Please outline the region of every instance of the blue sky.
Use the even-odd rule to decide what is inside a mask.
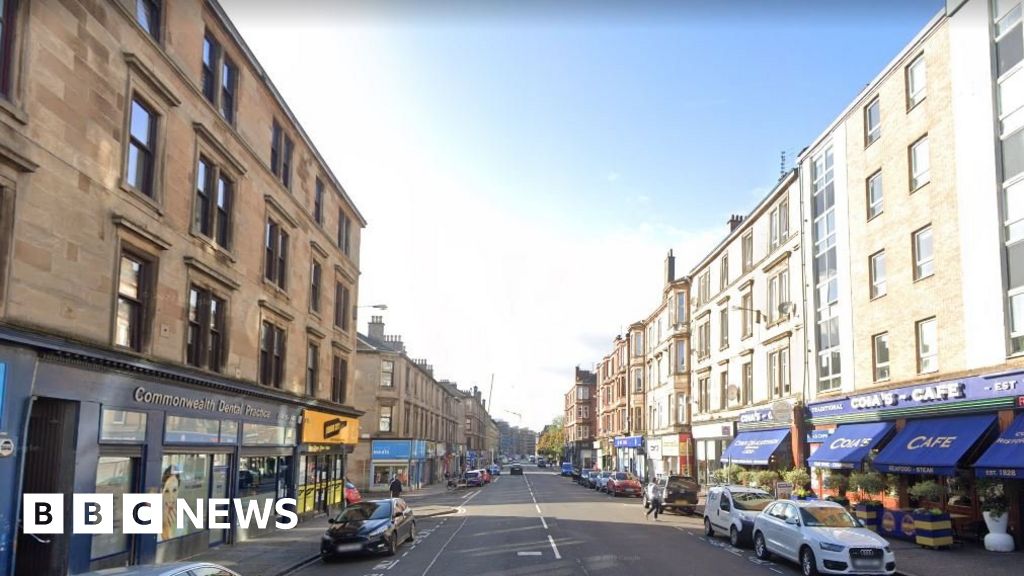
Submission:
[[[615,3],[572,3],[556,11],[540,3],[294,2],[286,15],[277,3],[221,0],[227,12],[369,222],[361,252],[360,304],[387,303],[387,331],[402,334],[412,356],[429,358],[440,377],[486,388],[495,373],[495,416],[539,428],[558,412],[576,364],[588,367],[608,352],[621,327],[647,315],[659,303],[662,258],[671,247],[682,274],[725,234],[728,214],[748,212],[779,177],[780,150],[792,161],[939,10],[942,0],[810,2],[633,3],[628,13]]]

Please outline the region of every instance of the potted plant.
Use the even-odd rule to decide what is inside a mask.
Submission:
[[[866,472],[852,472],[848,483],[853,487],[863,496],[872,496],[884,492],[886,488],[886,482],[882,475],[873,471]],[[856,516],[869,528],[876,531],[881,520],[884,507],[881,501],[870,497],[860,499],[856,505],[855,510]]]
[[[794,468],[782,474],[785,481],[793,485],[793,490],[806,488],[806,487],[810,482],[810,474],[803,468]]]
[[[738,483],[743,483],[741,476],[745,471],[745,470],[742,466],[734,464],[730,464],[725,466],[724,466],[715,472],[715,477],[718,482],[723,484]]]
[[[780,480],[778,473],[772,470],[760,470],[751,473],[751,480],[753,484],[767,491],[774,493],[775,487],[775,483]]]
[[[919,507],[912,512],[915,532],[915,541],[919,546],[934,548],[950,546],[952,542],[952,527],[949,515],[938,507],[929,508]],[[943,494],[943,487],[931,479],[917,483],[907,491],[921,502],[940,502]]]
[[[1007,532],[1008,517],[1007,510],[1008,506],[1002,481],[984,480],[978,484],[981,495],[981,506],[985,522],[989,532],[984,539],[985,548],[990,551],[1011,552],[1014,548],[1013,538]]]
[[[840,498],[845,499],[847,489],[849,485],[849,481],[848,477],[838,470],[830,470],[823,476],[823,487],[827,489],[836,491],[836,495]]]

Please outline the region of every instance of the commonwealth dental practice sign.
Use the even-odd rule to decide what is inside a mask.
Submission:
[[[168,499],[162,494],[121,494],[120,534],[162,534],[165,523],[170,523],[180,530],[189,524],[196,529],[227,529],[231,527],[229,520],[233,511],[236,527],[247,529],[254,526],[265,530],[272,521],[277,529],[292,529],[298,524],[298,518],[295,512],[296,500],[292,498],[241,499],[213,498],[202,500]],[[72,494],[72,534],[114,534],[116,509],[113,494],[77,494]],[[24,511],[23,532],[27,534],[61,534],[65,532],[65,495],[60,493],[23,494]]]

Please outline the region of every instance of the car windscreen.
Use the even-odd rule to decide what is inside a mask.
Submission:
[[[631,479],[627,473],[622,472],[618,472],[614,474],[614,479],[620,481]]]
[[[612,473],[610,472],[603,472],[599,475],[603,478],[608,478],[610,477]]]
[[[808,506],[800,509],[803,522],[806,526],[811,527],[848,528],[858,526],[855,520],[847,511],[840,507],[836,506]]]
[[[469,479],[471,479],[479,477],[479,473],[477,472],[467,472],[464,474],[464,478]]]
[[[391,510],[391,504],[388,502],[377,502],[370,501],[354,504],[346,508],[337,516],[335,520],[340,523],[347,522],[353,522],[369,520],[386,519],[390,518]]]
[[[767,492],[740,492],[732,494],[732,498],[736,508],[740,510],[753,511],[761,511],[774,500]]]

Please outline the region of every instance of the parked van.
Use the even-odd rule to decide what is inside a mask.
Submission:
[[[729,535],[731,545],[737,547],[745,543],[750,543],[755,519],[762,510],[775,499],[770,494],[762,489],[733,485],[713,487],[709,489],[705,504],[704,521],[705,535],[709,537],[714,536],[716,532]]]

